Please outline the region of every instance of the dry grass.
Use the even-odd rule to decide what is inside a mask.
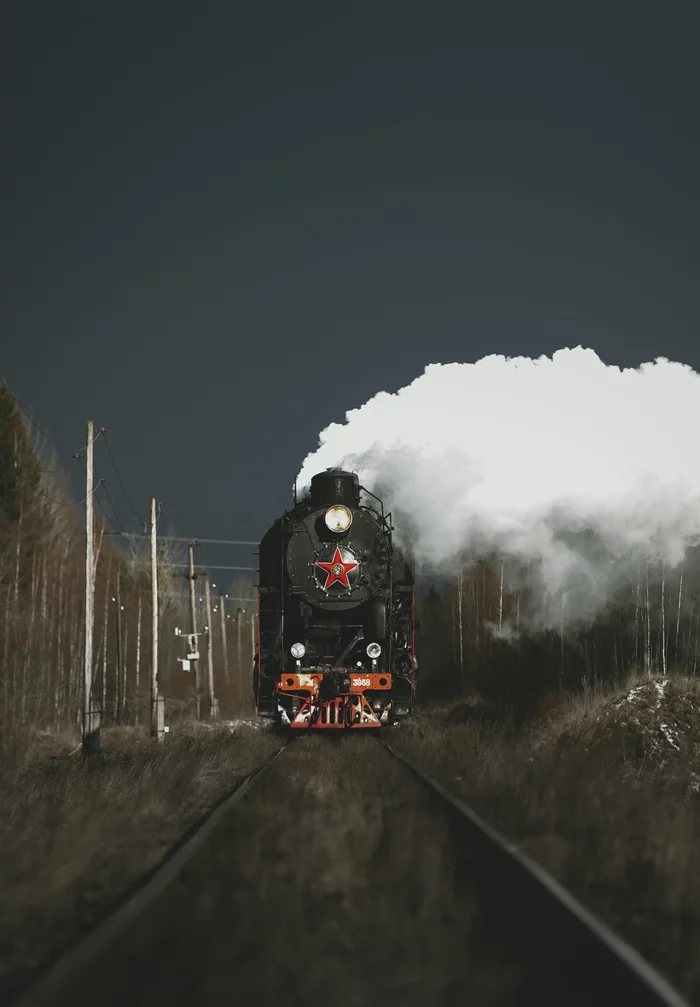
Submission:
[[[383,1003],[448,1003],[478,976],[484,1003],[508,1002],[512,962],[486,962],[494,941],[474,949],[474,934],[481,931],[473,890],[456,885],[457,854],[451,839],[406,773],[367,737],[307,737],[294,744],[227,821],[215,847],[193,867],[191,882],[157,915],[155,931],[137,934],[133,975],[142,954],[162,992],[170,982],[173,1002],[202,1002],[203,988],[194,986],[182,1001],[171,962],[194,941],[193,956],[210,963],[209,977],[193,974],[191,982],[215,982],[222,999],[233,981],[241,1002],[312,996],[333,988],[334,1003],[364,1003],[358,996],[381,990]],[[622,933],[691,997],[700,1000],[700,868],[697,864],[700,692],[697,682],[673,677],[665,683],[639,679],[612,693],[596,692],[553,706],[525,731],[501,722],[485,701],[426,709],[392,735],[392,741],[462,795],[488,820],[517,841]],[[160,747],[127,730],[105,734],[103,754],[86,760],[50,734],[35,738],[31,755],[0,773],[0,1001],[107,912],[210,806],[281,743],[275,732],[244,726],[232,734],[184,725]],[[297,935],[313,933],[316,966],[300,988]],[[360,987],[346,982],[348,960],[364,962]]]
[[[236,781],[280,746],[280,739],[273,732],[242,725],[232,732],[185,725],[158,746],[140,733],[127,729],[104,732],[102,753],[85,759],[79,752],[71,753],[72,740],[41,734],[24,747],[23,761],[2,767],[0,777],[0,1001],[46,961],[60,953],[95,921],[104,915],[133,883],[160,860],[185,830],[236,786]]]
[[[700,1003],[700,863],[696,857],[700,833],[700,686],[696,680],[673,677],[665,680],[635,679],[615,691],[591,693],[565,701],[524,731],[493,723],[488,706],[464,703],[458,711],[443,707],[426,711],[395,735],[397,745],[467,800],[485,818],[518,843],[636,946],[689,996]]]
[[[304,1005],[317,1001],[345,1007],[380,1004],[390,1007],[447,1007],[467,1001],[488,1007],[504,1007],[518,1003],[564,1003],[562,996],[525,1000],[523,987],[531,978],[531,960],[523,949],[522,926],[511,927],[492,875],[484,892],[463,832],[455,829],[442,804],[371,738],[355,732],[332,738],[310,734],[294,742],[261,776],[246,797],[222,820],[206,846],[195,855],[173,885],[51,1003],[74,1003],[85,989],[98,988],[103,1007],[150,1007],[154,1002],[175,1005]]]

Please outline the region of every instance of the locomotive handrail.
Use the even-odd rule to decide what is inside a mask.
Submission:
[[[359,489],[367,494],[377,501],[380,504],[382,520],[385,516],[384,511],[383,501],[378,497],[361,484]]]

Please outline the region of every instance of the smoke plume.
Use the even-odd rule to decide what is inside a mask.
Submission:
[[[506,578],[513,589],[526,568],[537,584],[537,621],[540,626],[555,625],[565,597],[568,623],[591,619],[649,562],[677,567],[689,547],[700,542],[700,471],[694,441],[700,429],[700,376],[686,365],[661,358],[634,369],[605,365],[593,350],[579,347],[536,359],[492,355],[473,363],[429,364],[422,375],[394,394],[382,392],[320,433],[320,446],[305,459],[297,482],[307,486],[313,474],[333,465],[356,470],[363,485],[380,495],[394,514],[398,536],[410,543],[422,568],[448,572],[465,562],[499,554],[508,558]]]

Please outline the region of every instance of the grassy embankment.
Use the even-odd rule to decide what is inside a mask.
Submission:
[[[0,1002],[31,976],[38,967],[60,954],[97,920],[104,916],[142,875],[157,864],[185,831],[236,786],[237,781],[279,747],[280,739],[274,732],[241,725],[233,732],[183,726],[160,745],[129,729],[114,729],[103,736],[103,753],[85,759],[74,747],[74,739],[61,740],[51,735],[35,736],[21,761],[3,764],[0,775]]]
[[[559,705],[524,728],[500,723],[483,701],[426,709],[394,736],[397,746],[438,778],[547,869],[624,936],[694,1001],[700,1003],[700,861],[696,855],[700,826],[700,684],[696,679],[671,676],[666,679],[632,678],[622,687],[563,698]]]

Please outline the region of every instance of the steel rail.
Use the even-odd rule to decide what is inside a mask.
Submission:
[[[252,784],[290,744],[291,738],[268,758],[244,777],[239,785],[185,833],[184,837],[146,877],[136,882],[137,886],[121,905],[67,951],[53,964],[45,968],[37,979],[12,1002],[11,1007],[38,1007],[50,1003],[54,1004],[64,985],[79,975],[136,918],[160,896],[210,836],[229,811],[250,789]]]
[[[440,783],[383,739],[379,743],[447,804],[468,829],[470,838],[477,841],[485,854],[490,853],[501,878],[509,876],[515,889],[519,884],[532,901],[528,903],[532,921],[537,907],[547,918],[548,925],[557,933],[566,936],[580,947],[580,967],[590,974],[598,967],[603,974],[605,998],[601,1003],[632,1004],[636,1007],[690,1007],[689,1002],[650,964],[629,944],[578,901],[576,897],[545,870],[484,820],[463,801],[452,794]]]

